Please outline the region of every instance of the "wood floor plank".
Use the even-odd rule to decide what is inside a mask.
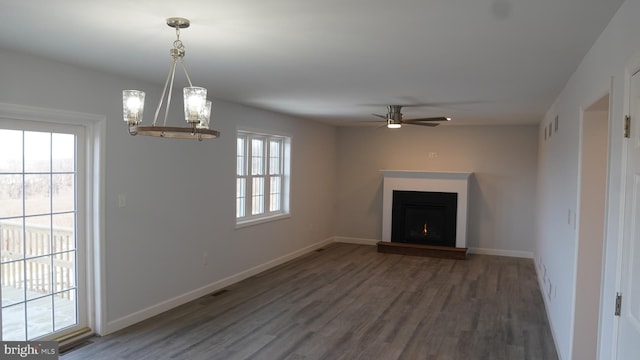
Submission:
[[[314,252],[231,286],[221,292],[206,296],[111,335],[90,339],[93,343],[61,355],[63,360],[96,359],[222,359],[226,360],[255,359],[391,359],[489,359],[493,360],[536,359],[552,360],[557,358],[532,260],[470,254],[466,260],[441,259],[378,253],[375,247],[349,244],[333,244],[318,252]]]

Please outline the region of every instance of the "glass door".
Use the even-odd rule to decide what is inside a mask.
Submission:
[[[30,122],[0,122],[0,252],[2,341],[21,341],[38,339],[53,340],[86,327],[85,244],[83,227],[84,169],[82,127]]]

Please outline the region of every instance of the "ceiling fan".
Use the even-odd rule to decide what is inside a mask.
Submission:
[[[418,105],[387,105],[387,115],[372,114],[375,116],[382,118],[386,120],[388,128],[399,128],[403,125],[401,124],[416,125],[434,127],[440,125],[433,122],[446,121],[450,121],[451,119],[447,117],[433,117],[414,119],[407,119],[403,120],[401,110],[403,106],[420,106]]]

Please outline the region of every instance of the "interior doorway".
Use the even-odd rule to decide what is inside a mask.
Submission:
[[[581,127],[580,152],[579,205],[577,227],[577,257],[575,307],[573,330],[572,359],[597,359],[598,327],[600,311],[602,279],[603,251],[605,231],[605,223],[609,136],[609,95],[607,94],[583,111]]]

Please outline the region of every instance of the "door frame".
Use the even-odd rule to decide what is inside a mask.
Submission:
[[[86,196],[84,205],[86,210],[85,232],[82,236],[86,239],[87,289],[87,315],[88,325],[94,333],[102,335],[106,329],[105,257],[105,231],[104,227],[105,219],[105,186],[104,182],[105,166],[105,150],[106,116],[55,109],[0,103],[0,118],[15,120],[32,121],[82,126],[85,132],[84,139],[77,139],[84,142],[86,154],[84,166],[86,170],[85,183]],[[67,341],[72,341],[71,336]],[[63,341],[60,346],[65,346]]]
[[[606,232],[608,224],[608,212],[610,177],[611,136],[611,105],[612,82],[609,88],[586,107],[581,108],[579,130],[578,200],[575,226],[576,230],[575,269],[572,325],[571,336],[572,356],[576,356],[575,351],[580,350],[587,350],[579,343],[589,342],[594,346],[592,354],[581,354],[586,357],[596,357],[599,351],[599,326],[603,309],[603,293],[604,285]],[[594,167],[587,158],[598,154],[593,154],[589,147],[591,138],[586,138],[588,133],[594,134],[593,128],[598,124],[606,126],[606,133],[597,136],[601,147],[605,148],[605,153],[601,163]],[[599,257],[598,267],[593,270],[599,272],[599,281],[596,294],[587,285],[596,274],[582,275],[583,271],[589,271],[592,263]],[[585,218],[594,206],[602,206],[597,211],[602,213],[601,223],[595,229],[593,220]],[[602,185],[595,188],[588,173],[594,171],[604,178]],[[584,333],[584,329],[590,329],[595,320],[595,326],[592,334]],[[602,201],[594,201],[591,196],[595,191]],[[606,99],[606,108],[601,108],[598,104]],[[595,118],[593,114],[598,112],[605,113]],[[578,330],[583,338],[575,338]],[[585,319],[585,313],[592,318]],[[584,336],[594,337],[587,340]],[[597,304],[591,302],[595,300]],[[594,229],[597,233],[593,234]]]
[[[609,243],[605,252],[610,251],[611,255],[607,257],[611,264],[605,264],[605,272],[615,272],[611,275],[605,274],[605,282],[602,296],[601,323],[599,335],[599,348],[598,359],[617,359],[618,351],[619,325],[619,316],[613,316],[615,294],[621,291],[623,256],[624,251],[625,217],[626,180],[628,169],[627,165],[629,156],[626,139],[620,141],[619,173],[615,174],[619,184],[616,210],[611,208],[608,212],[617,212],[617,220],[612,222],[608,225],[618,227],[613,238],[605,240]],[[630,98],[631,82],[633,75],[640,71],[640,50],[629,57],[624,69],[623,86],[620,104],[617,112],[610,103],[610,108],[618,117],[610,119],[612,124],[620,124],[610,135],[612,145],[616,140],[615,136],[622,138],[624,125],[623,117],[630,114],[631,108]]]

